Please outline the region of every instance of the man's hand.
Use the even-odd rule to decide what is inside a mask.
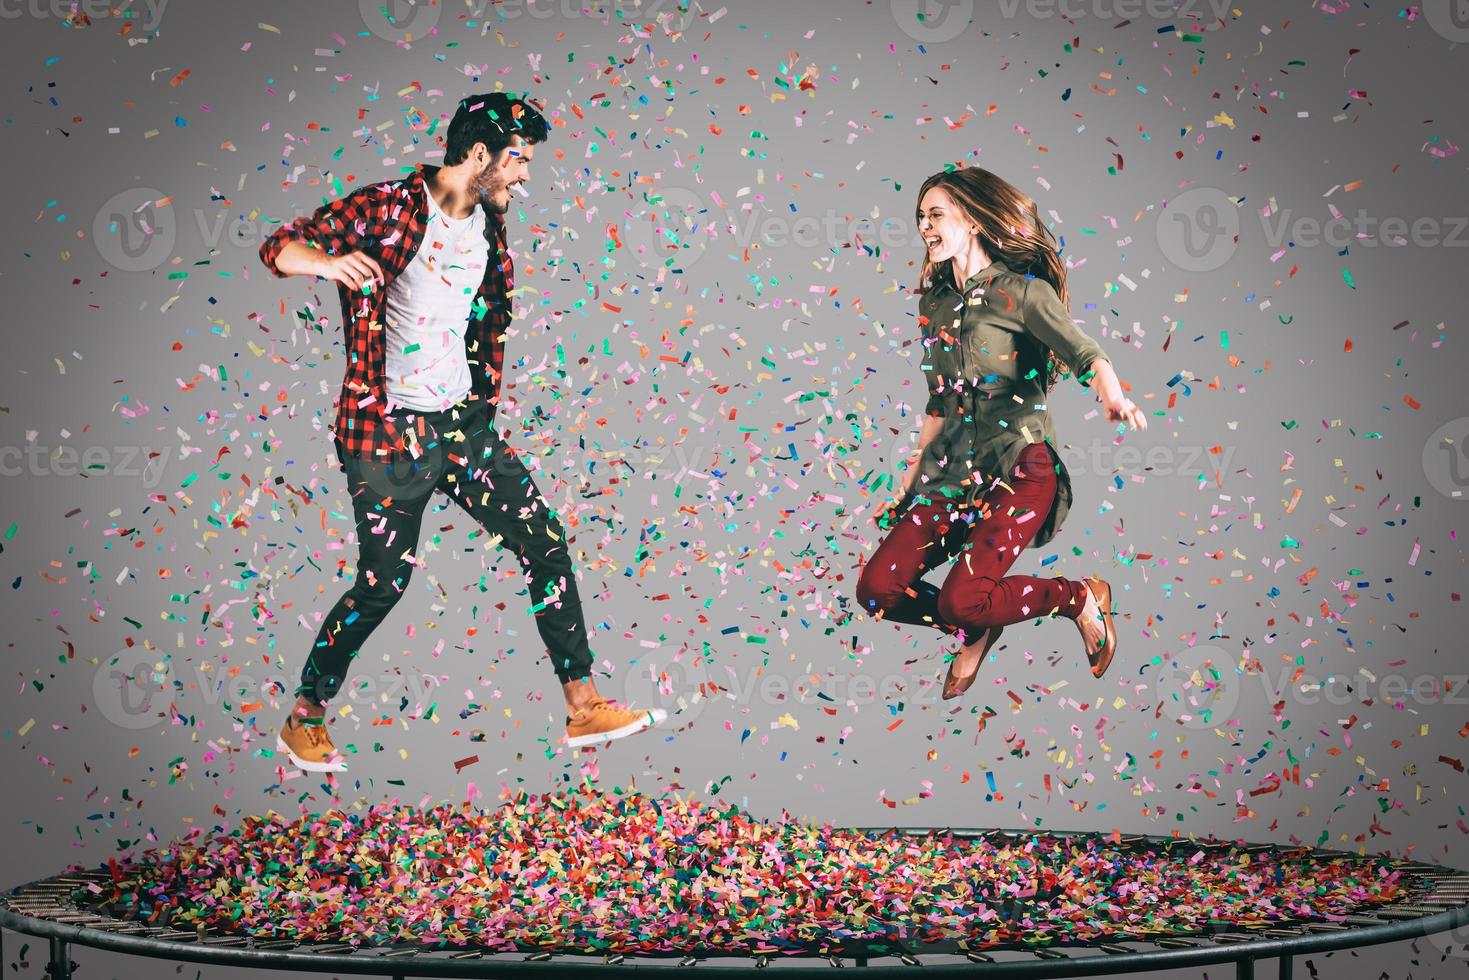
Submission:
[[[344,254],[324,257],[321,268],[317,274],[323,278],[347,285],[354,292],[360,291],[365,283],[374,281],[381,286],[383,279],[383,272],[377,261],[363,251],[352,251]]]

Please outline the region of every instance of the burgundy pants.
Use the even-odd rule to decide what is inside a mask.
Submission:
[[[855,593],[863,610],[894,622],[931,626],[950,634],[961,634],[961,643],[973,643],[989,628],[1052,615],[1077,619],[1086,601],[1086,584],[1076,580],[1005,574],[1038,532],[1052,505],[1058,479],[1049,447],[1037,442],[1022,450],[1014,473],[988,490],[977,507],[951,510],[945,500],[913,506],[901,516],[863,568]],[[957,554],[958,558],[941,588],[922,580],[925,571],[946,563]]]

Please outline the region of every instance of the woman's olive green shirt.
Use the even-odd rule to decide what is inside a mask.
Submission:
[[[1008,485],[1020,454],[1027,445],[1042,441],[1049,444],[1058,479],[1054,503],[1030,546],[1047,545],[1062,525],[1073,499],[1069,474],[1054,449],[1056,437],[1045,390],[1046,352],[1049,347],[1083,385],[1090,381],[1093,361],[1107,357],[1098,343],[1077,328],[1050,282],[1016,273],[997,258],[957,290],[947,268],[934,274],[932,286],[920,296],[919,319],[925,352],[922,364],[929,392],[925,414],[944,416],[944,426],[923,452],[913,499],[973,506],[1000,478]]]

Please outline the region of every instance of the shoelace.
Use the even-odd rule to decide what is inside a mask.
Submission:
[[[298,728],[304,728],[309,742],[315,747],[322,745],[328,738],[324,724],[311,723],[298,719],[293,721],[293,725]]]
[[[581,711],[579,717],[584,718],[588,718],[598,711],[604,709],[610,711],[619,709],[614,708],[605,697],[597,696],[586,705]]]

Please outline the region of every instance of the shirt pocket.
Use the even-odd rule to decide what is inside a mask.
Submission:
[[[930,394],[941,394],[952,389],[955,379],[961,374],[962,362],[960,328],[956,318],[946,311],[937,314],[929,312],[929,321],[923,326],[925,349],[923,371]]]
[[[978,390],[987,391],[999,390],[1013,387],[1017,379],[1017,338],[1012,330],[986,321],[977,321],[967,330],[964,347],[965,366],[972,385]]]

